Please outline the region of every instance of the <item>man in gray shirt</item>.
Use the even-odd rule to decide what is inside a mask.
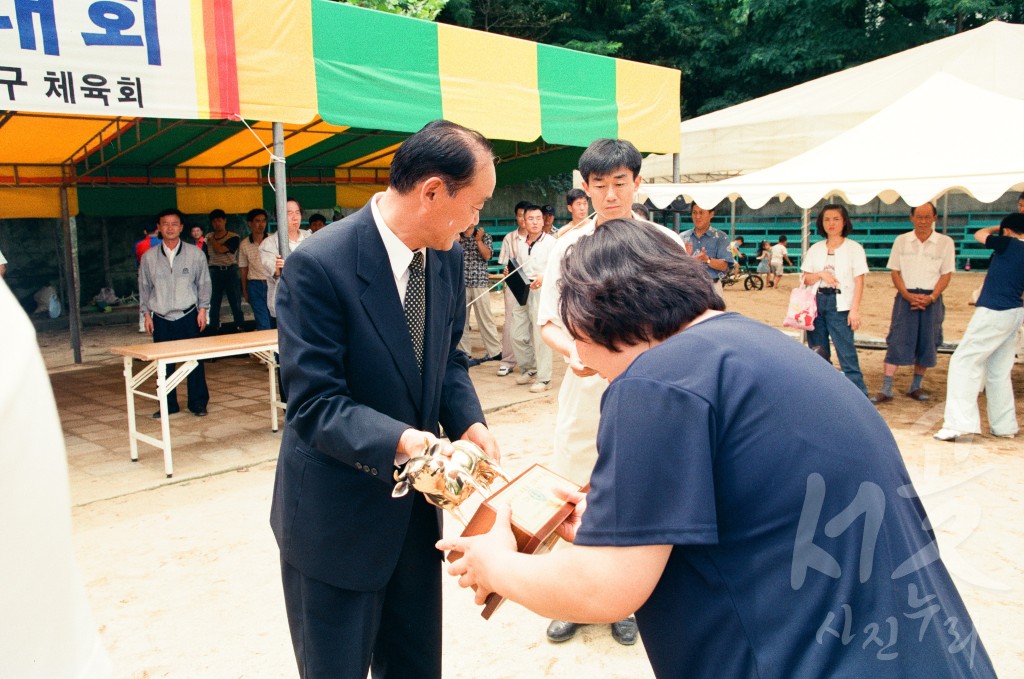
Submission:
[[[161,245],[147,250],[140,261],[139,274],[140,308],[144,316],[145,329],[152,335],[155,342],[197,338],[206,326],[210,305],[211,281],[206,259],[202,251],[179,240],[185,218],[179,210],[170,207],[157,215],[157,224],[163,240]],[[195,416],[206,416],[209,397],[203,362],[188,375],[188,408]],[[175,413],[179,410],[175,389],[168,393],[168,413]],[[168,375],[174,373],[175,367],[172,363],[167,370]],[[159,410],[152,417],[159,418]]]

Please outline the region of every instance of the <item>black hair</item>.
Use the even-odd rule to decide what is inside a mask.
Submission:
[[[261,208],[254,208],[247,213],[246,218],[246,222],[252,222],[257,216],[261,215],[266,218],[269,218],[267,211]]]
[[[156,222],[159,223],[160,219],[166,216],[176,215],[179,219],[184,229],[185,221],[185,216],[179,209],[175,208],[168,208],[158,213],[156,217]]]
[[[612,351],[646,342],[666,339],[708,310],[725,310],[725,305],[700,261],[688,255],[680,245],[655,225],[635,219],[614,219],[605,223],[590,236],[580,239],[569,248],[561,263],[560,296],[560,313],[571,336],[578,339],[584,337]]]
[[[543,209],[540,205],[532,204],[527,204],[524,208],[524,218],[527,213],[534,211],[540,211],[543,216]]]
[[[218,208],[213,210],[209,213],[208,218],[211,220],[218,218],[226,218],[227,216],[224,210]]]
[[[735,239],[734,240],[739,242],[741,243],[745,243],[745,238],[741,235],[737,235]]]
[[[578,164],[578,169],[584,180],[589,183],[593,175],[604,176],[620,168],[627,168],[631,172],[634,179],[639,175],[642,162],[642,156],[635,146],[627,140],[602,138],[596,140],[590,144],[580,157]]]
[[[910,210],[910,216],[913,217],[916,209],[925,205],[931,206],[933,211],[933,215],[937,216],[937,210],[934,204],[930,201],[917,206],[912,206]]]
[[[817,232],[819,236],[826,237],[828,235],[825,230],[823,225],[824,215],[826,211],[832,210],[836,210],[840,212],[843,220],[843,226],[841,235],[845,237],[852,232],[852,223],[848,211],[845,206],[838,204],[826,204],[821,209],[816,218]]]
[[[323,222],[325,224],[328,222],[325,216],[319,213],[315,213],[308,218],[308,222],[311,223],[315,221]]]
[[[1024,214],[1018,213],[1010,213],[1000,221],[1000,235],[1004,235],[1004,232],[1008,230],[1020,235],[1024,236]]]
[[[453,196],[472,182],[477,170],[481,155],[486,155],[489,162],[493,162],[493,148],[490,142],[478,132],[446,120],[434,120],[405,140],[397,150],[391,163],[389,185],[400,194],[407,194],[420,182],[430,177],[437,176],[442,180],[449,196]]]
[[[787,243],[788,239],[786,235],[781,235],[778,239],[777,243]]]
[[[530,202],[525,200],[521,200],[515,205],[514,212],[515,213],[519,212],[519,210],[525,210],[529,206],[533,204]]]
[[[631,207],[632,212],[637,215],[641,218],[645,220],[650,221],[650,213],[648,208],[644,204],[640,203],[633,203]]]
[[[587,194],[582,189],[578,188],[573,188],[566,193],[566,205],[569,206],[573,204],[576,200],[581,199],[587,199]]]

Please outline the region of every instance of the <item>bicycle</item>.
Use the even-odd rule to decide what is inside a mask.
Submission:
[[[764,286],[764,279],[756,271],[756,269],[748,265],[735,265],[729,269],[725,276],[721,277],[722,286],[729,286],[738,282],[742,277],[745,290],[761,290]]]

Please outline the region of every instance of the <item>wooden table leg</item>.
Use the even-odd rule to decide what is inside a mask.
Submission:
[[[123,359],[124,369],[123,373],[125,380],[127,409],[129,432],[130,458],[132,462],[138,462],[138,448],[135,404],[134,399],[133,364],[133,358],[126,356]]]

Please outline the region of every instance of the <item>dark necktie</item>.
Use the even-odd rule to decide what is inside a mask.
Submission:
[[[409,329],[420,373],[422,376],[424,355],[425,309],[425,278],[423,256],[422,252],[416,251],[413,256],[409,269],[410,274],[404,302],[404,313]]]

